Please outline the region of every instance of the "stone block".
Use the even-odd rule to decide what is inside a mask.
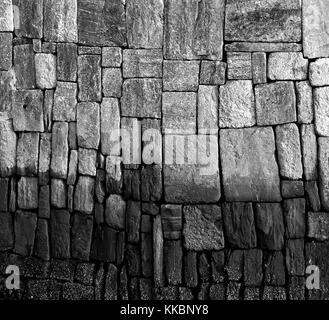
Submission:
[[[0,18],[0,31],[12,31],[14,30],[13,15],[13,10],[12,1],[10,0],[3,0],[0,5],[0,13],[1,11]]]
[[[167,239],[172,240],[176,240],[181,238],[182,228],[182,207],[179,205],[171,205],[167,204],[169,205],[162,205],[161,208],[161,217],[163,229],[164,238]]]
[[[36,176],[38,172],[38,166],[39,144],[39,133],[34,133],[24,132],[20,134],[17,145],[17,174],[24,176]]]
[[[318,164],[317,162],[318,156],[317,143],[314,124],[308,125],[301,125],[301,138],[302,152],[303,160],[304,176],[306,180],[317,180],[317,168]]]
[[[289,239],[299,238],[303,238],[305,235],[305,224],[306,206],[305,199],[300,198],[298,199],[291,199],[283,201],[283,211],[285,220],[286,228],[285,236]]]
[[[121,96],[122,81],[122,76],[121,69],[119,68],[103,68],[102,73],[102,91],[105,97],[115,97],[120,98]]]
[[[57,46],[57,80],[61,81],[65,81],[75,82],[77,78],[77,61],[78,57],[77,50],[77,45],[70,43],[58,43]]]
[[[97,155],[97,151],[92,149],[79,148],[78,157],[79,158],[78,165],[78,171],[81,175],[96,176],[96,169]]]
[[[36,81],[37,88],[38,87],[42,89],[51,89],[55,87],[56,87],[57,76],[56,71],[57,70],[56,65],[56,59],[55,55],[51,54],[41,53],[35,55]]]
[[[267,64],[266,53],[262,52],[256,52],[252,53],[252,75],[253,83],[256,84],[263,84],[267,82]]]
[[[327,138],[318,138],[318,161],[319,167],[318,171],[319,175],[319,191],[320,195],[321,203],[324,209],[327,211],[329,210],[329,171],[328,163],[329,155],[329,139]]]
[[[94,206],[94,195],[95,179],[91,177],[84,176],[80,176],[77,183],[75,190],[74,199],[74,207],[75,211],[82,212],[80,213],[90,214],[93,212]]]
[[[2,70],[9,71],[12,66],[12,42],[13,38],[11,33],[0,33],[0,70]]]
[[[228,79],[233,80],[245,80],[252,79],[252,64],[251,57],[252,57],[251,53],[245,52],[228,52],[227,56],[228,72]]]
[[[122,61],[122,49],[119,47],[103,47],[102,50],[102,67],[117,67],[117,68],[121,67]]]
[[[212,86],[200,85],[198,92],[198,99],[197,118],[198,132],[202,134],[216,134],[218,131],[218,102],[219,104],[218,91],[217,86]]]
[[[56,208],[63,209],[65,209],[67,205],[67,191],[65,181],[60,179],[51,179],[51,205]]]
[[[4,251],[12,249],[14,246],[14,233],[13,218],[11,213],[7,212],[1,212],[0,219],[0,251]]]
[[[329,118],[329,103],[328,105],[329,97],[329,87],[320,87],[322,88],[317,88],[313,90],[314,98],[314,105],[315,121],[315,125],[316,133],[320,136],[329,136],[329,128],[328,124]]]
[[[308,237],[316,240],[317,241],[325,241],[329,239],[329,218],[328,213],[324,212],[309,212],[307,215],[307,221],[308,231],[307,235]]]
[[[313,97],[312,88],[309,82],[310,81],[303,81],[299,82],[296,82],[295,84],[297,103],[298,122],[301,123],[308,124],[312,122],[314,117],[313,102]]]
[[[119,195],[111,194],[106,201],[105,220],[108,225],[112,228],[117,229],[125,229],[126,224],[126,202],[122,199],[123,198]]]
[[[226,80],[226,69],[227,65],[225,62],[219,61],[209,61],[205,60],[201,62],[200,79],[200,84],[209,85],[221,85],[225,84]]]
[[[23,45],[18,45],[14,46],[14,69],[15,73],[16,81],[15,85],[17,89],[31,89],[35,88],[36,84],[36,75],[35,60],[33,48],[32,44],[25,44]]]
[[[53,117],[53,121],[76,121],[76,114],[77,98],[76,100],[77,92],[77,86],[75,83],[65,82],[58,82],[57,85],[54,96]]]
[[[18,182],[18,190],[17,194],[18,194],[17,200],[18,206],[21,209],[29,210],[38,208],[38,180],[37,178],[25,177],[21,177],[19,181]]]

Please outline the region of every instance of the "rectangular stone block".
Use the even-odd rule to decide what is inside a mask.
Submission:
[[[1,212],[0,219],[0,252],[12,249],[14,246],[14,230],[12,214],[8,212]]]
[[[77,77],[77,61],[78,57],[77,52],[77,45],[70,43],[58,43],[57,46],[57,80],[62,81],[68,81],[75,82]]]
[[[303,158],[304,176],[306,180],[317,180],[317,160],[318,158],[317,143],[314,125],[310,124],[311,125],[301,125],[301,136],[302,152]]]
[[[329,58],[322,58],[310,63],[309,72],[309,76],[310,84],[313,86],[328,86],[329,84],[329,78],[328,74],[329,70]]]
[[[329,209],[329,169],[328,165],[329,157],[329,138],[325,138],[322,137],[318,138],[318,149],[319,177],[319,190],[321,201],[322,206],[327,212]]]
[[[9,190],[10,192],[9,185],[9,179],[7,178],[0,178],[0,212],[3,212],[8,211],[8,206]]]
[[[17,174],[24,176],[36,176],[38,172],[38,166],[39,144],[39,133],[34,133],[24,132],[20,134],[17,145]]]
[[[81,55],[101,55],[102,53],[102,48],[100,47],[93,47],[83,46],[79,46],[78,49],[78,54]]]
[[[144,117],[161,118],[161,102],[162,84],[162,80],[158,79],[129,79],[124,81],[123,86],[123,95],[121,101],[121,116],[138,117]]]
[[[58,82],[57,85],[54,96],[53,117],[53,121],[75,121],[76,119],[77,91],[77,87],[76,83],[64,82]]]
[[[51,158],[50,175],[55,178],[66,179],[67,175],[68,155],[68,124],[65,122],[56,122],[53,124],[52,135],[52,151]]]
[[[128,201],[127,204],[126,218],[127,240],[130,243],[134,243],[136,244],[140,242],[140,233],[141,211],[141,207],[140,202],[134,201]]]
[[[78,19],[79,43],[87,45],[98,46],[127,46],[126,33],[126,19],[124,3],[122,0],[106,0],[102,1],[84,0],[78,0]]]
[[[40,185],[47,185],[49,180],[49,176],[51,157],[51,133],[42,133],[40,136],[39,160],[39,167],[38,165],[39,170],[38,174],[39,182]]]
[[[39,196],[38,203],[39,201],[38,208],[38,217],[41,218],[49,219],[50,217],[50,189],[49,185],[45,185],[47,186],[42,186],[40,187]]]
[[[97,155],[97,151],[92,149],[79,148],[78,156],[79,158],[78,166],[78,170],[81,175],[96,176],[96,167]]]
[[[44,0],[44,37],[46,41],[55,42],[78,42],[77,9],[77,0]]]
[[[329,87],[322,87],[320,88],[315,88],[313,92],[314,96],[314,105],[315,121],[315,125],[316,133],[320,136],[329,136],[329,128],[328,124],[329,118],[329,103],[328,105],[329,97]]]
[[[44,99],[43,114],[44,112],[44,121],[45,131],[50,132],[51,132],[52,126],[52,112],[54,101],[54,90],[45,90]]]
[[[110,156],[106,157],[106,188],[109,193],[116,194],[121,194],[122,192],[123,185],[122,168],[121,169],[122,158],[117,156]]]
[[[197,91],[198,88],[200,63],[196,61],[169,61],[165,60],[163,64],[163,91]]]
[[[35,88],[36,82],[36,76],[35,61],[33,48],[32,44],[25,44],[23,45],[18,45],[14,46],[14,69],[15,73],[16,81],[15,85],[17,89],[31,89]]]
[[[67,208],[67,191],[65,181],[60,179],[51,179],[51,205],[56,208],[63,209]]]
[[[172,240],[176,240],[181,238],[182,228],[182,206],[178,205],[162,205],[161,208],[161,217],[163,229],[164,238],[167,239]]]
[[[304,56],[311,59],[321,57],[329,57],[329,46],[328,25],[329,13],[327,9],[328,4],[326,0],[303,0],[303,5],[302,9],[303,15],[303,44]]]
[[[312,122],[314,117],[313,102],[313,95],[312,88],[309,82],[310,81],[302,81],[300,82],[296,82],[295,84],[297,103],[297,107],[298,123],[303,123],[308,124]]]
[[[118,232],[112,229],[107,226],[101,226],[97,226],[93,235],[90,258],[93,259],[104,262],[115,262],[116,258],[116,248],[117,236]]]
[[[160,200],[162,196],[162,167],[159,165],[147,165],[149,166],[144,166],[141,172],[141,197],[142,201],[160,201]]]
[[[162,96],[162,105],[163,125],[162,129],[163,133],[170,134],[191,134],[196,133],[196,113],[197,113],[196,109],[197,97],[196,93],[190,92],[164,92]]]
[[[272,128],[262,128],[256,127],[245,129],[228,129],[220,131],[220,144],[221,166],[223,174],[223,181],[225,197],[227,201],[281,201],[280,188],[280,182],[278,168],[275,158],[275,145],[274,134]]]
[[[13,38],[11,33],[0,33],[0,70],[3,70],[8,71],[12,66],[12,42]]]
[[[123,78],[162,78],[162,63],[163,61],[162,50],[157,49],[149,50],[136,50],[128,49],[123,51]]]
[[[243,52],[229,52],[227,53],[228,75],[228,79],[233,80],[245,80],[252,79],[252,70],[251,57],[251,53]]]
[[[267,84],[257,85],[255,88],[257,123],[259,125],[270,125],[281,124],[290,122],[294,122],[297,120],[296,109],[296,101],[295,94],[294,85],[292,81],[281,81]]]
[[[97,150],[99,145],[100,139],[100,112],[98,103],[90,102],[85,102],[77,104],[77,132],[78,146],[84,148],[95,149]]]
[[[256,84],[262,84],[267,82],[267,66],[266,53],[262,52],[256,52],[252,53],[252,73],[253,83]]]
[[[0,144],[0,176],[3,177],[9,176],[14,174],[16,170],[16,154],[17,138],[12,125],[12,121],[7,118],[9,117],[4,114],[0,113],[0,137],[1,135]]]
[[[123,82],[121,69],[119,68],[103,68],[102,71],[102,91],[104,96],[107,97],[115,97],[120,98],[122,93],[122,82]]]
[[[101,101],[101,57],[97,55],[86,55],[78,57],[78,80],[79,92],[78,97],[79,101],[94,101],[96,102]]]
[[[165,2],[164,54],[166,59],[183,60],[190,60],[203,58],[213,60],[222,60],[223,36],[225,1],[219,0],[201,1],[195,0],[187,2],[183,0],[170,0]]]
[[[218,131],[218,90],[216,86],[210,86],[200,85],[198,92],[198,105],[197,112],[198,132],[202,134],[216,134]]]
[[[235,80],[233,81],[228,81],[224,86],[220,86],[219,97],[219,127],[222,128],[228,127],[229,128],[233,128],[250,127],[256,124],[255,105],[255,101],[253,89],[252,82],[251,80]]]
[[[50,234],[51,254],[53,258],[64,259],[70,259],[70,215],[68,211],[62,210],[54,210],[51,212],[50,227]]]
[[[13,103],[14,107],[12,110],[13,123],[15,131],[21,131],[44,132],[44,125],[43,102],[43,92],[40,90],[21,90],[19,91],[13,91]]]
[[[225,51],[230,52],[297,52],[302,51],[302,45],[298,43],[287,43],[273,42],[269,43],[263,42],[232,42],[234,43],[226,44],[225,47]]]
[[[306,229],[305,222],[306,208],[306,204],[305,199],[300,198],[298,199],[291,199],[283,201],[283,209],[286,226],[286,232],[285,234],[286,238],[291,239],[300,238],[304,238]]]
[[[11,71],[0,71],[0,112],[11,112],[12,110],[12,102],[14,90],[14,86],[16,79],[15,73],[13,69],[9,70]]]
[[[117,68],[121,67],[122,61],[122,49],[119,47],[103,47],[102,50],[102,67],[117,67]]]
[[[74,210],[83,213],[87,214],[91,214],[93,212],[94,206],[94,201],[95,183],[95,179],[91,177],[83,176],[79,176],[79,178],[75,189],[74,200]]]
[[[225,41],[235,41],[286,42],[300,42],[302,30],[301,13],[301,4],[299,0],[293,0],[289,2],[282,0],[271,0],[259,3],[257,0],[245,0],[241,1],[235,0],[228,0],[226,4],[225,29]]]
[[[221,61],[209,61],[205,60],[201,62],[200,79],[200,84],[209,85],[220,85],[225,84],[226,78],[226,63]]]
[[[172,241],[164,241],[164,256],[165,272],[167,280],[169,285],[177,285],[182,283],[182,258],[183,260],[182,244],[180,240]]]
[[[13,10],[12,1],[10,0],[2,0],[0,6],[0,31],[13,31],[14,29]]]
[[[38,207],[38,180],[37,178],[27,177],[21,177],[19,181],[18,180],[17,202],[18,206],[20,209],[29,210],[37,209]]]
[[[13,5],[15,5],[14,15],[15,33],[18,37],[24,37],[37,39],[41,39],[43,36],[43,0],[34,0],[30,1],[20,0],[13,0]],[[20,11],[16,12],[17,8]]]
[[[128,44],[130,48],[162,48],[163,38],[163,18],[164,0],[127,0],[126,5],[127,33]]]

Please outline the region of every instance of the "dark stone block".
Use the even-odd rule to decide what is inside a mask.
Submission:
[[[140,200],[140,188],[141,182],[140,171],[138,170],[124,170],[123,173],[123,196],[125,199]]]
[[[297,276],[301,276],[305,274],[305,268],[304,247],[304,240],[302,239],[298,239],[294,240],[287,240],[286,247],[286,268],[289,275]]]
[[[229,281],[230,280],[239,281],[242,277],[243,273],[244,253],[244,251],[240,250],[234,250],[230,252],[229,252],[225,269],[227,273]]]
[[[246,286],[260,286],[262,283],[263,278],[262,265],[262,261],[263,255],[261,250],[257,249],[251,249],[253,250],[249,250],[245,251],[244,258],[244,282]]]
[[[75,280],[82,284],[87,285],[93,285],[93,282],[95,265],[91,263],[79,263],[78,265],[77,263],[75,274]]]
[[[117,268],[113,264],[109,264],[107,274],[105,278],[105,290],[104,299],[107,300],[117,300],[118,284],[118,272]]]
[[[59,300],[62,286],[59,282],[51,280],[29,280],[27,283],[27,299],[32,300]]]
[[[116,258],[116,250],[117,236],[118,232],[106,226],[99,225],[96,228],[93,235],[93,238],[90,258],[100,261],[107,262],[115,262]]]
[[[225,276],[225,253],[223,249],[222,251],[214,252],[212,253],[211,258],[212,274],[212,278],[213,282],[217,283],[220,282],[224,282]]]
[[[35,88],[36,81],[35,76],[36,71],[35,70],[35,63],[33,46],[28,44],[26,45],[18,45],[14,47],[14,67],[16,79],[16,85],[15,83],[17,89],[31,89]]]
[[[58,43],[57,46],[57,80],[64,81],[70,81],[75,82],[77,77],[77,63],[78,57],[77,52],[77,48],[76,44],[66,43]]]
[[[305,199],[298,199],[285,200],[283,203],[283,210],[285,219],[286,227],[286,231],[285,236],[290,239],[293,238],[303,238],[305,235],[305,228],[306,208]]]
[[[315,211],[315,212],[320,210],[321,208],[321,204],[319,195],[318,186],[316,181],[307,181],[305,184],[305,191],[307,203],[311,210]]]
[[[140,295],[141,299],[142,300],[152,300],[153,298],[153,292],[152,281],[149,279],[141,278],[139,282]]]
[[[162,205],[161,208],[161,215],[164,237],[166,239],[176,240],[181,238],[182,228],[182,206],[178,205]]]
[[[94,298],[94,288],[91,286],[87,286],[76,283],[64,283],[63,286],[63,299],[66,300],[84,300],[82,301],[89,300],[93,300]]]
[[[138,243],[140,240],[140,227],[141,213],[141,209],[140,202],[130,201],[127,202],[126,221],[126,227],[128,235],[127,241],[130,243]]]
[[[210,286],[209,291],[209,299],[212,300],[225,300],[225,285],[223,284],[214,284]]]
[[[282,197],[286,199],[293,198],[303,197],[304,195],[304,185],[303,181],[290,181],[284,180],[282,181],[281,182],[281,189]]]
[[[284,286],[286,281],[285,267],[285,263],[283,254],[280,252],[273,252],[266,257],[264,265],[265,267],[265,284],[275,286]]]
[[[142,275],[145,277],[152,277],[153,273],[153,238],[151,234],[147,233],[142,233],[141,236],[141,257],[142,271]]]
[[[125,241],[126,239],[126,233],[123,231],[122,231],[117,234],[116,257],[116,263],[117,265],[121,265],[122,264],[124,260],[126,243]]]
[[[202,282],[210,282],[211,270],[211,266],[209,262],[206,254],[202,253],[199,257],[198,262],[198,269],[201,283]]]
[[[183,256],[182,249],[182,245],[181,241],[177,240],[179,241],[165,241],[164,244],[164,258],[165,272],[167,280],[169,285],[177,285],[182,283],[182,260]]]
[[[153,166],[146,166],[142,169],[141,174],[141,193],[142,201],[158,201],[161,199],[162,193],[162,169],[159,165],[155,165]]]
[[[8,207],[9,191],[9,179],[7,178],[0,178],[0,211],[8,211]]]
[[[184,271],[185,285],[192,288],[197,286],[198,282],[197,262],[197,253],[193,251],[187,251],[187,252],[184,256]]]
[[[53,258],[66,259],[70,258],[70,215],[68,211],[62,210],[54,210],[51,212],[50,227],[50,240],[52,256]]]
[[[5,251],[13,248],[14,246],[14,235],[13,218],[11,213],[5,212],[0,212],[0,251]]]
[[[130,244],[128,244],[127,247],[126,251],[127,267],[128,274],[131,276],[140,276],[141,274],[141,255],[138,246]]]
[[[74,261],[72,260],[61,260],[55,259],[51,261],[50,275],[50,279],[54,279],[62,281],[66,281],[73,282],[76,265]]]
[[[36,232],[35,238],[34,253],[37,257],[43,260],[48,261],[50,258],[50,245],[49,238],[48,225],[48,221],[44,219],[38,219],[37,227]]]

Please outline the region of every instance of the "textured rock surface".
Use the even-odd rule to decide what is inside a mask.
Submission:
[[[13,17],[13,12],[12,1],[10,0],[3,0],[2,2],[1,0],[0,9],[1,14],[0,17],[0,31],[12,31],[14,30]]]
[[[329,210],[329,189],[328,185],[329,177],[329,170],[327,165],[329,157],[329,139],[327,138],[318,138],[319,156],[319,189],[322,205],[325,209],[325,210]]]
[[[329,218],[327,213],[323,212],[309,212],[307,222],[308,220],[307,226],[308,224],[308,237],[320,241],[324,241],[329,239]]]
[[[17,145],[17,174],[24,176],[33,176],[37,175],[38,169],[38,162],[39,140],[39,134],[25,132],[20,134]]]
[[[267,68],[266,53],[262,52],[256,52],[252,54],[252,73],[253,83],[256,84],[262,84],[267,82]]]
[[[223,181],[225,198],[230,201],[278,201],[281,199],[280,194],[278,169],[274,155],[275,149],[274,134],[272,128],[252,128],[248,129],[233,130],[235,129],[220,130],[220,146],[221,164],[223,175]]]
[[[301,40],[301,3],[297,0],[293,0],[288,3],[283,0],[270,0],[260,4],[255,0],[242,0],[244,1],[229,0],[226,5],[225,28],[225,41],[243,41],[282,42],[297,42]]]
[[[15,85],[17,89],[31,89],[35,88],[35,71],[36,73],[35,66],[35,61],[33,49],[33,46],[29,44],[25,44],[23,45],[18,45],[14,47],[14,69],[15,73],[16,81]]]
[[[302,45],[297,43],[292,43],[260,42],[232,42],[234,43],[226,44],[225,47],[225,51],[232,52],[287,52],[297,52],[302,51]]]
[[[321,136],[329,136],[329,129],[328,125],[329,117],[328,111],[329,109],[328,100],[329,102],[329,87],[323,87],[321,88],[316,88],[314,91],[314,105],[315,121],[315,125],[316,133]]]
[[[210,86],[200,85],[199,88],[198,93],[197,124],[198,132],[202,134],[209,134],[217,133],[218,131],[218,90],[216,86]]]
[[[77,61],[78,57],[77,52],[77,48],[76,44],[68,43],[58,43],[57,46],[57,79],[61,81],[76,81],[77,73]]]
[[[314,62],[313,61],[310,65],[309,72],[309,76],[310,84],[313,86],[324,86],[329,85],[329,75],[328,77],[329,70],[329,58],[322,58],[324,59],[319,59]]]
[[[303,58],[303,54],[300,52],[280,52],[276,53],[270,53],[268,60],[268,72],[270,80],[304,80],[307,78],[308,64],[308,60]]]
[[[302,81],[296,83],[296,94],[297,102],[298,122],[301,123],[310,123],[312,122],[314,117],[313,102],[313,97],[312,88],[309,82],[310,81]]]
[[[225,80],[226,74],[226,63],[225,63],[221,61],[208,61],[206,60],[201,62],[200,79],[200,84],[209,85],[220,85],[225,84],[226,78]]]
[[[183,0],[170,0],[165,3],[165,20],[164,43],[164,54],[167,59],[189,59],[187,60],[197,59],[202,56],[214,60],[221,60],[222,56],[223,38],[224,6],[224,1],[218,1],[214,0],[208,1],[194,1],[187,2]],[[183,21],[189,21],[188,25]]]
[[[45,89],[51,89],[55,87],[56,85],[56,58],[54,55],[50,54],[40,54],[42,53],[35,55],[36,80],[36,84],[38,88]]]
[[[8,71],[11,68],[12,64],[12,42],[13,38],[11,33],[0,33],[0,62],[0,70],[4,70]]]
[[[13,131],[13,127],[11,121],[4,115],[0,114],[0,176],[9,176],[16,172],[16,150],[17,138],[15,132]]]
[[[255,117],[254,96],[252,85],[252,82],[247,80],[242,80],[238,81],[229,81],[224,85],[220,87],[219,100],[219,124],[220,128],[234,128],[249,127],[255,125],[256,121]]]
[[[268,84],[259,85],[255,87],[256,108],[257,118],[257,125],[270,125],[279,124],[296,121],[296,101],[294,87],[293,82],[285,82],[281,81]]]
[[[121,97],[122,79],[122,74],[120,69],[118,68],[105,68],[104,70],[103,68],[102,79],[102,90],[105,97],[115,97],[119,98]]]
[[[252,77],[251,53],[231,52],[230,52],[226,55],[228,55],[227,59],[228,63],[228,79],[232,80],[234,79],[238,80],[239,78],[240,80],[247,79],[251,79]]]
[[[54,96],[53,117],[53,121],[76,121],[76,112],[77,98],[76,100],[77,92],[77,86],[75,83],[65,82],[58,82],[57,85]]]

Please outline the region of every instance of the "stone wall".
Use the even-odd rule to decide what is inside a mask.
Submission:
[[[327,0],[270,0],[264,1],[244,0],[0,0],[0,297],[6,299],[212,299],[216,300],[255,299],[329,299],[329,5]],[[21,290],[7,290],[5,286],[5,270],[8,265],[19,265],[21,276]],[[320,290],[308,290],[305,286],[307,265],[316,265],[320,270]],[[127,137],[114,134],[121,128]]]

